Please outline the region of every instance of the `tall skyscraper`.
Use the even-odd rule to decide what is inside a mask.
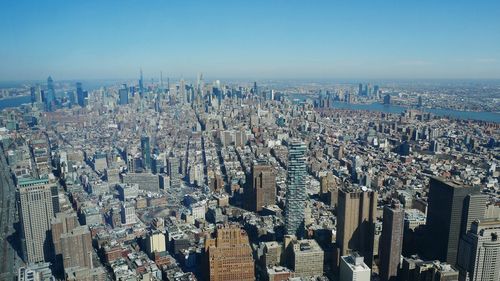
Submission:
[[[150,139],[148,136],[144,135],[142,136],[141,137],[141,145],[142,157],[144,162],[143,165],[146,170],[150,170],[151,168],[151,156],[150,143]]]
[[[170,186],[174,188],[179,188],[181,184],[181,175],[179,172],[179,160],[176,156],[172,155],[173,156],[168,157],[168,168],[170,179]]]
[[[141,96],[141,98],[144,93],[143,77],[143,73],[141,68],[140,70],[140,74],[139,85],[139,92]]]
[[[119,99],[118,104],[121,105],[127,105],[129,102],[129,96],[128,89],[125,83],[124,86],[118,91]]]
[[[305,188],[306,166],[306,145],[301,141],[297,140],[293,140],[289,143],[288,156],[287,179],[286,201],[285,206],[285,230],[287,235],[295,235],[302,238],[304,230],[304,213],[305,203],[307,196]]]
[[[62,264],[62,256],[61,235],[69,232],[73,229],[79,225],[77,218],[76,213],[72,211],[56,213],[54,218],[52,218],[51,223],[51,229],[52,239],[55,255],[55,264]]]
[[[367,265],[371,267],[373,258],[375,231],[376,211],[378,196],[377,192],[365,188],[347,187],[339,190],[338,199],[337,234],[336,239],[340,252],[340,256],[345,256],[355,251],[364,257]]]
[[[454,182],[450,182],[438,177],[431,177],[428,199],[428,211],[426,225],[427,233],[426,258],[444,261],[455,266],[457,256],[458,244],[462,231],[466,231],[467,224],[476,219],[475,216],[479,216],[484,213],[485,207],[478,203],[482,197],[472,197],[470,203],[466,203],[466,197],[470,194],[475,194],[479,193],[479,187],[470,187]]]
[[[82,84],[81,82],[77,82],[76,84],[77,102],[79,106],[84,107],[86,106],[88,92],[87,91],[83,91]]]
[[[276,192],[275,177],[273,173],[272,167],[266,163],[262,162],[253,162],[250,178],[251,182],[249,187],[250,191],[248,192],[247,201],[248,208],[253,211],[257,212],[261,211],[263,206],[275,204],[276,196]]]
[[[45,101],[44,99],[45,105],[45,110],[47,111],[51,111],[53,108],[54,103],[55,99],[55,89],[53,80],[50,75],[47,80],[47,91],[45,95]]]
[[[33,180],[21,180],[18,185],[17,193],[16,193],[22,229],[23,249],[26,262],[30,263],[48,261],[52,258],[53,254],[50,231],[51,227],[51,221],[54,216],[54,213],[58,211],[57,203],[58,201],[57,186],[51,185],[47,179]]]
[[[481,221],[474,221],[469,232],[461,238],[458,255],[459,280],[479,281],[486,280],[500,280],[500,220],[498,219],[488,219]]]
[[[209,281],[232,281],[236,280],[243,281],[255,281],[254,266],[254,262],[252,252],[246,232],[236,225],[219,227],[216,231],[216,239],[207,239],[205,243],[205,249],[207,260]]]
[[[390,206],[384,206],[383,217],[382,232],[380,240],[379,250],[380,254],[379,256],[380,262],[379,268],[381,280],[384,281],[395,280],[397,277],[397,273],[400,262],[402,250],[403,240],[404,218],[404,211],[398,201],[393,200]]]
[[[61,235],[61,244],[63,261],[63,265],[65,270],[72,267],[81,267],[92,268],[92,253],[93,251],[92,246],[91,235],[89,230],[87,226],[77,226],[69,232]]]
[[[33,86],[31,86],[30,89],[30,102],[32,103],[36,102],[36,88]]]

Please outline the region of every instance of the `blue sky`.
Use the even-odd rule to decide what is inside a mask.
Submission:
[[[158,77],[160,71],[171,77],[194,77],[199,71],[212,78],[311,78],[330,79],[483,78],[500,78],[500,1],[400,1],[296,1],[292,0],[218,1],[100,1],[96,0],[24,1],[1,0],[0,8],[0,81],[17,80],[43,80],[50,74],[56,79],[130,78],[138,76],[139,68],[143,69],[145,77]]]

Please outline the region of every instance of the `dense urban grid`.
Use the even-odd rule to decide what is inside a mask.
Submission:
[[[255,82],[206,81],[201,74],[194,81],[161,79],[145,81],[141,72],[139,80],[86,90],[84,83],[60,83],[49,77],[45,83],[2,89],[2,97],[29,93],[30,102],[19,107],[2,109],[0,116],[1,170],[0,280],[176,280],[234,281],[329,280],[352,281],[500,280],[500,121],[467,120],[434,115],[428,108],[496,112],[500,105],[498,86],[411,84],[392,85]],[[403,113],[395,113],[337,108],[334,104],[394,104],[408,107]]]

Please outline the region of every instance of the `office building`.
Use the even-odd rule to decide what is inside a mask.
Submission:
[[[364,262],[364,258],[354,251],[351,255],[343,256],[340,259],[340,280],[345,281],[370,281],[371,275],[371,270]]]
[[[383,212],[382,234],[380,238],[379,253],[380,251],[379,258],[380,259],[379,266],[379,275],[382,281],[395,280],[397,277],[397,273],[400,262],[402,250],[403,242],[404,216],[404,211],[399,202],[397,201],[392,201],[390,206],[385,206]]]
[[[293,140],[289,145],[288,153],[287,184],[285,210],[285,232],[289,235],[294,235],[302,238],[304,230],[304,215],[305,203],[307,196],[305,188],[306,166],[306,145],[301,141]]]
[[[175,156],[171,156],[169,157],[168,158],[168,168],[170,179],[170,186],[174,188],[179,188],[181,185],[181,174],[179,173],[180,167],[179,159]]]
[[[83,90],[81,82],[77,82],[76,85],[77,102],[79,106],[84,107],[87,105],[88,101],[88,92]]]
[[[118,103],[120,105],[127,105],[129,102],[129,94],[128,89],[126,84],[124,84],[123,87],[118,90],[118,94],[119,98]]]
[[[258,163],[253,163],[250,178],[250,191],[248,192],[247,201],[248,209],[257,212],[261,211],[264,206],[273,205],[275,204],[276,192],[275,180],[275,176],[273,173],[272,166],[268,165],[264,163]]]
[[[459,280],[464,281],[500,280],[500,219],[486,219],[482,221],[474,221],[469,232],[462,237],[459,248],[457,266],[459,269]]]
[[[426,224],[427,234],[427,242],[425,255],[428,259],[444,261],[455,266],[459,240],[462,232],[467,230],[467,224],[484,214],[485,206],[481,206],[482,197],[470,197],[466,199],[469,194],[477,194],[479,191],[479,187],[470,187],[459,183],[446,181],[437,177],[431,177],[428,201],[428,211]]]
[[[378,196],[377,192],[366,188],[348,187],[339,190],[338,200],[337,233],[336,239],[340,252],[340,256],[345,256],[355,251],[364,257],[367,265],[371,267],[373,259],[375,232],[376,211]]]
[[[47,90],[44,95],[44,99],[45,109],[47,111],[52,111],[53,107],[54,107],[55,97],[55,89],[53,80],[50,75],[47,80]]]
[[[205,240],[205,249],[207,260],[209,281],[255,281],[254,266],[254,262],[252,252],[246,232],[239,227],[234,225],[228,226],[220,226],[216,231],[216,238]]]
[[[67,210],[69,211],[56,213],[55,217],[51,221],[51,228],[52,240],[56,259],[56,263],[62,264],[62,254],[61,235],[69,232],[79,225],[76,213],[71,210]]]
[[[21,180],[18,185],[17,194],[16,193],[22,229],[22,240],[25,261],[31,263],[47,261],[51,260],[53,253],[50,231],[51,227],[51,221],[58,209],[58,195],[57,186],[50,184],[48,179],[31,179],[27,180]]]
[[[148,233],[148,234],[145,239],[145,246],[147,254],[151,257],[154,257],[155,252],[156,253],[161,253],[167,251],[166,240],[165,234],[159,231],[155,231]]]
[[[143,168],[147,170],[150,170],[151,168],[151,156],[150,143],[150,139],[148,136],[144,135],[142,136],[141,137],[141,148],[143,163]]]
[[[123,202],[121,208],[121,214],[122,224],[127,225],[135,224],[136,222],[136,217],[135,210],[134,206],[131,203],[127,202]]]
[[[73,267],[85,267],[89,268],[93,267],[92,262],[92,252],[93,254],[91,235],[89,230],[87,226],[77,226],[69,232],[65,233],[61,235],[61,241],[63,262],[64,270]]]
[[[312,239],[305,239],[303,240],[293,240],[289,243],[287,251],[288,256],[287,261],[288,267],[294,271],[295,277],[299,277],[306,278],[316,276],[322,276],[324,269],[324,252],[317,242]]]

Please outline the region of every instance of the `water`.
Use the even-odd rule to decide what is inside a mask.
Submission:
[[[20,97],[15,97],[3,99],[0,100],[0,110],[11,107],[17,107],[23,104],[27,104],[31,102],[31,97],[29,96],[18,96]]]
[[[461,119],[466,120],[476,120],[492,122],[500,123],[500,113],[490,112],[478,112],[462,111],[447,109],[423,109],[423,111],[432,113],[438,116],[448,117]],[[334,102],[331,106],[333,108],[359,110],[376,111],[388,113],[397,114],[401,113],[408,109],[407,107],[394,105],[384,105],[379,103],[365,104],[351,104],[338,102]]]

